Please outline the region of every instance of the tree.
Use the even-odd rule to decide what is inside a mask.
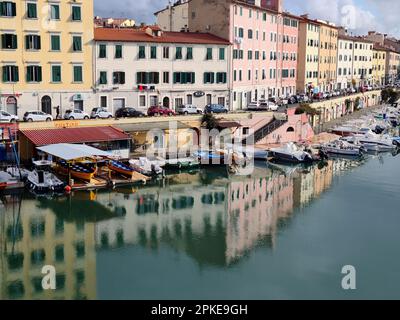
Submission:
[[[201,121],[201,126],[206,128],[206,129],[210,130],[218,128],[219,124],[219,122],[215,117],[213,114],[207,114],[209,113],[205,114],[204,114]]]
[[[300,106],[296,108],[295,113],[296,114],[302,114],[307,113],[305,114],[313,116],[315,115],[319,115],[320,113],[319,111],[313,108],[308,104],[301,104]]]

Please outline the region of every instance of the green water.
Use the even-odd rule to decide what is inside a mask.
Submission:
[[[258,164],[252,176],[228,176],[224,170],[198,171],[168,175],[166,179],[146,186],[117,189],[113,191],[78,192],[69,197],[60,197],[55,199],[37,198],[28,194],[2,196],[3,205],[0,210],[0,299],[312,299],[400,298],[400,157],[387,154],[379,157],[372,156],[363,161],[337,160],[309,168],[268,168],[263,164]],[[44,291],[41,286],[41,269],[43,265],[53,265],[56,269],[57,290]],[[341,269],[345,265],[353,265],[356,269],[356,290],[343,290]]]

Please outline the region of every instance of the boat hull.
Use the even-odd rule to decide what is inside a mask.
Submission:
[[[85,172],[77,171],[71,168],[70,171],[71,177],[77,179],[87,181],[91,181],[91,180],[94,176],[95,175],[97,170],[93,170],[90,172]],[[65,165],[59,164],[57,168],[57,170],[60,174],[67,175],[68,175],[68,169]]]
[[[311,157],[307,156],[305,158],[301,159],[290,154],[283,153],[274,151],[270,151],[270,156],[274,158],[274,160],[281,162],[294,163],[294,164],[305,163],[311,163],[314,161]]]
[[[132,177],[135,171],[134,168],[131,168],[119,162],[113,162],[115,161],[108,163],[108,168],[113,171],[126,176]]]

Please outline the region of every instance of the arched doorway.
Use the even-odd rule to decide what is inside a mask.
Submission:
[[[6,108],[7,112],[13,115],[17,115],[17,101],[16,97],[12,96],[8,96],[6,100]]]
[[[170,101],[169,97],[164,97],[163,100],[163,107],[168,108],[170,107]]]
[[[42,111],[46,113],[51,115],[52,114],[51,105],[51,98],[48,96],[43,96],[41,100],[41,105]]]

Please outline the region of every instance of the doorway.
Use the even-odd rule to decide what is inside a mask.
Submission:
[[[6,111],[12,115],[17,115],[17,99],[13,96],[9,96],[6,100]]]
[[[163,100],[163,107],[166,108],[170,108],[170,101],[169,97],[164,97]]]
[[[41,100],[41,107],[43,112],[50,115],[52,114],[52,104],[51,99],[50,97],[46,95],[47,96],[43,96]]]

